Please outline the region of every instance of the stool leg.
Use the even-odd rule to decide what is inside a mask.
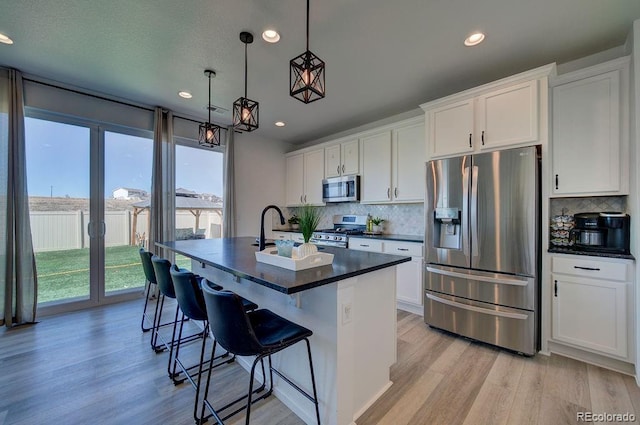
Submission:
[[[146,315],[149,297],[150,294],[151,282],[147,281],[145,283],[146,288],[145,295],[145,300],[142,317],[141,324],[141,328],[142,332],[147,332],[152,329],[153,329],[153,325],[151,328],[147,327],[144,326]],[[155,315],[154,317],[154,323],[155,321]]]
[[[309,340],[306,337],[305,340],[307,347],[309,361],[310,369],[312,384],[314,400],[313,400],[315,407],[316,414],[317,420],[317,424],[320,425],[319,405],[318,400],[315,381],[314,371]]]
[[[178,305],[177,307],[176,305],[176,310],[175,317],[173,325],[172,339],[169,345],[169,357],[167,369],[169,377],[173,378],[173,377],[170,366],[171,366],[171,362],[173,357],[174,350],[174,342],[176,337],[176,333],[177,323],[180,310]],[[182,321],[181,324],[182,326]]]
[[[252,400],[253,384],[255,371],[255,367],[256,367],[259,360],[262,363],[264,371],[263,356],[257,356],[253,363],[250,374],[250,380],[247,401],[246,418],[245,425],[249,425],[251,408]],[[266,376],[264,376],[264,380],[266,380]]]
[[[182,312],[180,323],[179,332],[176,340],[174,335],[175,347],[175,352],[173,358],[173,369],[169,371],[169,376],[172,378],[175,385],[182,383],[185,379],[179,380],[176,379],[178,373],[176,373],[177,368],[177,364],[181,342],[184,323],[185,316]],[[169,359],[169,365],[171,362],[171,356]],[[172,343],[173,346],[173,340]]]
[[[152,349],[158,353],[164,350],[164,348],[160,348],[157,343],[158,339],[158,335],[161,322],[163,306],[165,297],[161,294],[157,302],[154,317],[154,321],[153,332],[151,340],[151,345]]]

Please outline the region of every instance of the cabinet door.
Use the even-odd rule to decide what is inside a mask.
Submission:
[[[291,240],[291,236],[292,234],[288,232],[274,231],[273,230],[272,235],[274,239],[283,240]]]
[[[354,139],[354,140],[342,143],[341,146],[342,155],[341,174],[344,175],[359,174],[359,143],[358,139]]]
[[[429,110],[427,114],[427,123],[428,127],[427,134],[428,153],[431,158],[471,152],[473,149],[474,112],[474,99],[467,99],[465,100],[452,103]]]
[[[410,126],[404,127],[394,130],[393,158],[392,163],[394,167],[393,176],[393,197],[395,201],[402,202],[424,202],[425,186],[426,148],[424,137],[423,125],[418,124]]]
[[[304,165],[303,154],[298,154],[296,155],[286,157],[286,202],[287,206],[295,206],[303,203],[304,183]]]
[[[363,168],[361,178],[361,202],[391,202],[391,131],[386,131],[381,133],[366,137],[362,139],[362,146]]]
[[[603,353],[627,358],[626,283],[621,283],[553,274],[552,278],[554,286],[552,329],[554,339]]]
[[[397,287],[396,292],[396,296],[398,300],[421,306],[422,304],[423,293],[422,286],[422,257],[412,257],[412,261],[400,264],[396,266],[396,283]]]
[[[477,125],[475,137],[477,146],[481,149],[493,149],[499,147],[536,143],[539,139],[538,132],[539,123],[538,116],[538,81],[534,80],[494,91],[478,97],[477,102],[476,119]]]
[[[320,149],[320,150],[304,153],[304,193],[303,202],[306,203],[316,205],[322,205],[322,181],[324,178],[324,149]]]
[[[341,158],[341,145],[336,145],[325,148],[325,174],[326,178],[340,176],[342,167]]]
[[[356,238],[348,237],[348,248],[356,250],[374,252],[383,253],[383,241],[378,239],[360,238]]]
[[[556,86],[553,90],[553,141],[552,152],[553,174],[553,194],[590,194],[617,193],[620,189],[620,90],[619,71],[613,71]]]

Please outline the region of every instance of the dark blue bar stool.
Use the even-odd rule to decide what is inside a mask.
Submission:
[[[209,324],[201,284],[217,290],[222,290],[222,287],[199,277],[185,269],[180,269],[174,264],[170,271],[174,286],[177,301],[183,315],[192,320],[201,321],[206,333],[209,329]],[[214,351],[210,360],[204,360],[206,343],[206,334],[202,341],[199,363],[189,367],[185,366],[180,357],[181,339],[183,328],[183,322],[181,322],[175,353],[173,368],[174,383],[178,384],[188,380],[196,390],[194,406],[194,421],[199,422],[197,414],[201,384],[201,375],[209,369],[203,369],[204,364],[210,364],[214,360],[229,357],[228,351],[216,357]],[[243,298],[243,308],[248,311],[258,309],[257,304]],[[235,355],[230,358],[210,366],[212,369],[227,363],[232,363],[235,359]],[[177,379],[176,367],[180,367],[185,378]],[[198,367],[197,375],[193,375],[191,371]]]
[[[215,290],[203,284],[202,289],[210,325],[214,338],[214,353],[216,344],[220,344],[225,350],[235,355],[246,356],[256,356],[250,371],[249,389],[247,394],[216,410],[207,400],[211,375],[211,368],[208,374],[200,420],[206,420],[209,416],[205,417],[205,407],[209,409],[212,415],[219,423],[246,408],[246,418],[245,423],[249,425],[251,404],[267,397],[272,393],[273,377],[274,373],[296,389],[314,404],[318,424],[320,424],[319,408],[310,345],[308,338],[312,335],[312,331],[283,318],[268,310],[263,309],[248,313],[243,309],[241,297],[231,292]],[[306,342],[313,390],[313,397],[272,366],[271,355],[304,340]],[[264,372],[264,357],[268,358],[270,375],[269,390],[252,400],[253,394],[266,386],[266,376]],[[255,368],[259,361],[262,365],[264,381],[258,390],[253,390]],[[247,398],[246,406],[242,406],[222,418],[221,413]]]
[[[145,300],[141,323],[141,328],[143,332],[147,332],[155,327],[145,327],[145,322],[147,318],[147,306],[153,285],[154,292],[157,287],[157,283],[155,274],[151,260],[153,254],[142,247],[139,251],[145,277]],[[158,309],[156,303],[156,309],[152,324],[155,324]]]

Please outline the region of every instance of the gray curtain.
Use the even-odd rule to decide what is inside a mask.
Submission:
[[[229,126],[227,130],[227,135],[225,147],[225,151],[223,175],[223,221],[222,225],[223,237],[235,237],[236,233],[235,208],[235,189],[234,166],[234,130],[233,126]]]
[[[7,241],[0,248],[0,271],[4,277],[4,284],[0,285],[0,295],[2,299],[0,315],[0,325],[11,326],[35,321],[37,302],[37,275],[31,234],[26,174],[23,86],[21,74],[15,70],[0,70],[0,159],[1,163],[0,174],[0,241]]]
[[[148,250],[173,262],[173,253],[155,246],[156,242],[170,241],[175,239],[175,144],[173,138],[173,116],[171,111],[164,111],[158,106],[155,111],[154,126],[154,140],[151,197],[151,221]]]

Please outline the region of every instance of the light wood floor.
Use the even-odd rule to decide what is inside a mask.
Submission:
[[[0,424],[192,424],[193,389],[187,382],[175,387],[166,375],[167,353],[155,354],[149,347],[149,334],[140,332],[141,300],[41,319],[38,325],[0,331]],[[398,311],[398,361],[391,371],[392,387],[357,420],[358,425],[381,424],[475,424],[577,424],[576,412],[587,411],[598,413],[640,413],[640,391],[633,378],[559,356],[526,358],[429,329],[418,316]],[[302,424],[300,420],[273,396],[256,406],[252,412],[252,424]],[[236,363],[217,370],[215,375],[218,388],[241,392],[249,376]],[[244,423],[243,413],[229,419],[228,424]],[[195,355],[200,346],[193,345],[188,353]]]

